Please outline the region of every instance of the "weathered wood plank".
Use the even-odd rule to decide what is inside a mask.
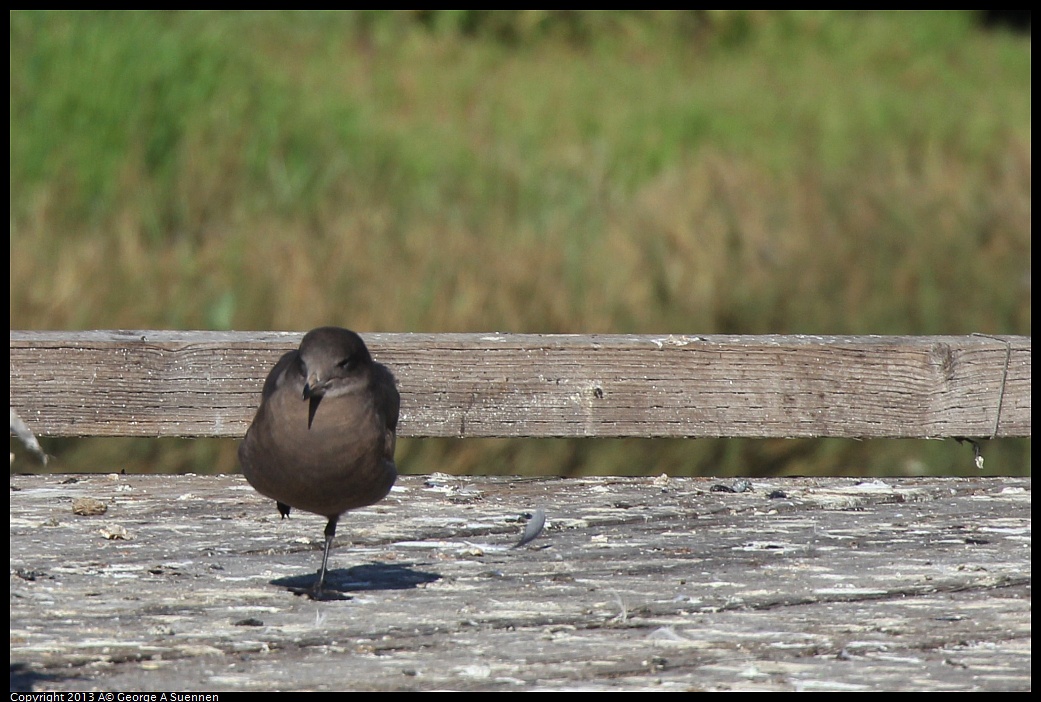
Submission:
[[[524,335],[520,334],[364,334],[375,356],[397,374],[402,394],[401,435],[479,437],[525,436],[554,437],[1011,437],[1031,435],[1030,337],[945,336],[913,337]],[[242,436],[255,410],[263,378],[280,354],[298,344],[302,334],[259,332],[11,332],[11,404],[39,436]]]
[[[318,603],[291,595],[285,586],[310,583],[319,560],[323,519],[304,514],[282,522],[272,504],[256,495],[240,476],[48,476],[12,476],[10,508],[10,633],[12,690],[540,690],[1030,690],[1031,684],[1031,481],[1027,479],[756,479],[747,493],[715,493],[713,479],[530,479],[405,477],[385,501],[345,517],[331,559],[330,584],[351,599]],[[541,506],[549,517],[546,531],[526,548],[509,550],[523,529],[522,514]],[[78,516],[72,502],[86,497],[108,508],[100,516]]]

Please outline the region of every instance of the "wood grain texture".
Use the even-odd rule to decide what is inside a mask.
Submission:
[[[344,517],[330,561],[329,581],[345,600],[316,603],[288,592],[314,580],[325,520],[305,513],[285,520],[239,476],[11,476],[10,515],[10,651],[12,691],[523,690],[1026,691],[1031,683],[1031,482],[1029,478],[755,479],[744,492],[717,492],[718,480],[697,478],[517,479],[434,475],[403,477],[385,501]],[[525,548],[512,549],[534,509],[544,508],[548,527]],[[85,502],[103,507],[86,512],[75,505]]]
[[[374,356],[396,373],[402,396],[401,436],[426,437],[1019,437],[1031,435],[1031,337],[947,336],[901,337],[867,336],[759,336],[447,334],[362,333]],[[39,436],[242,436],[258,404],[263,378],[281,354],[299,344],[302,333],[126,331],[52,332],[11,332],[11,405]]]

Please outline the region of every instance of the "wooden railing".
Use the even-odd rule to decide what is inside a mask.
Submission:
[[[417,437],[952,437],[1022,437],[1031,435],[1031,340],[1021,336],[770,336],[450,334],[363,333],[374,357],[394,370],[403,397],[399,435]],[[34,432],[44,436],[242,436],[255,411],[264,377],[281,354],[299,344],[301,333],[132,331],[45,332],[11,331],[10,403]]]

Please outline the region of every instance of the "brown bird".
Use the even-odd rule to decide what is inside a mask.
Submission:
[[[237,453],[246,478],[259,493],[275,500],[283,519],[294,508],[327,517],[324,552],[319,578],[309,593],[315,599],[322,598],[330,548],[339,518],[349,510],[376,503],[388,494],[397,477],[394,455],[400,399],[391,371],[373,360],[363,340],[352,331],[336,327],[321,327],[306,333],[298,349],[284,354],[265,380],[260,407]]]

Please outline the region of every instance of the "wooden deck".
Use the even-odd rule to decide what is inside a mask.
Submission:
[[[653,478],[556,479],[405,477],[384,502],[348,515],[341,523],[328,581],[344,599],[316,603],[289,592],[316,577],[325,520],[301,513],[286,521],[239,476],[11,476],[11,686],[13,691],[522,690],[1028,690],[1031,686],[1031,479],[786,479],[739,481]],[[402,391],[401,436],[1011,437],[1031,435],[1031,342],[1029,337],[586,336],[486,334],[364,334],[376,358],[396,372]],[[302,335],[264,332],[11,332],[11,408],[40,436],[241,436],[255,410],[266,371]],[[549,525],[535,541],[513,550],[530,516],[542,509]]]
[[[510,479],[433,476],[403,478],[385,502],[345,517],[331,560],[331,581],[346,599],[319,603],[289,593],[287,586],[308,584],[318,567],[323,520],[304,514],[285,521],[238,476],[11,476],[11,691],[524,690],[1029,690],[1031,686],[1031,484],[1029,479],[753,479],[747,492],[716,492],[719,481],[704,479]],[[547,529],[528,546],[512,550],[530,514],[541,507],[548,517]]]

